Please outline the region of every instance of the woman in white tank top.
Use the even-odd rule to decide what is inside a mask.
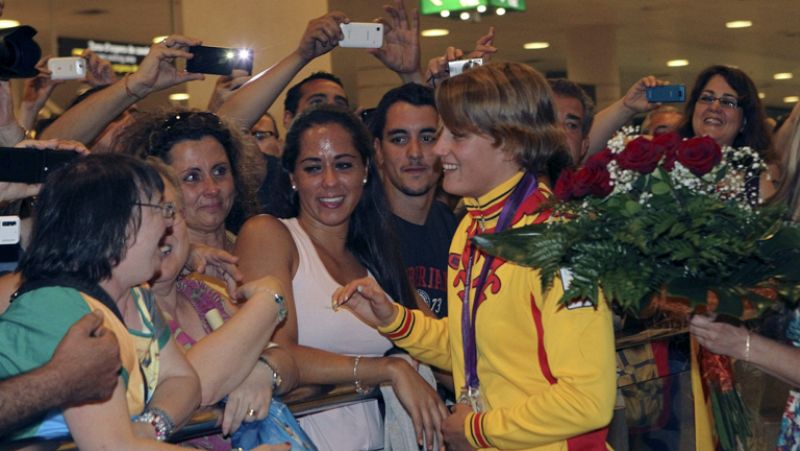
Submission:
[[[269,274],[279,278],[288,286],[286,300],[289,313],[287,320],[275,333],[273,341],[289,348],[296,358],[302,384],[333,384],[352,383],[358,392],[377,384],[390,383],[413,420],[418,438],[431,438],[440,434],[440,423],[447,413],[437,394],[405,360],[382,357],[392,344],[345,309],[333,311],[330,298],[336,289],[354,279],[371,276],[399,303],[413,308],[428,307],[417,299],[406,277],[388,220],[388,208],[378,175],[372,163],[371,141],[364,125],[349,111],[335,106],[322,106],[297,117],[287,135],[283,159],[284,168],[290,173],[297,214],[293,219],[279,220],[265,214],[251,219],[241,229],[235,251],[246,282]],[[382,449],[383,445],[382,419],[375,400],[321,412],[299,420],[318,448],[340,451]]]

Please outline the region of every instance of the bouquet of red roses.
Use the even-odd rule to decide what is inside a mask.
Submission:
[[[721,148],[709,137],[684,139],[675,134],[662,135],[651,140],[643,137],[631,139],[621,133],[611,140],[607,149],[592,156],[578,171],[565,171],[554,187],[555,200],[545,207],[567,220],[532,225],[496,234],[476,236],[474,242],[488,252],[510,261],[538,268],[544,286],[550,287],[557,275],[566,275],[570,280],[561,301],[566,304],[576,299],[598,302],[600,294],[627,309],[635,312],[650,304],[654,296],[666,296],[687,299],[692,307],[705,304],[710,296],[718,300],[717,312],[741,316],[744,299],[760,308],[773,301],[761,295],[767,289],[786,299],[795,299],[800,281],[800,229],[784,221],[784,209],[776,207],[758,207],[757,179],[764,166],[757,152],[747,148]],[[715,423],[720,443],[725,449],[733,449],[747,429],[742,406],[731,384],[711,379],[713,411],[722,415]],[[730,362],[714,358],[716,369],[704,368],[703,374],[725,374]]]

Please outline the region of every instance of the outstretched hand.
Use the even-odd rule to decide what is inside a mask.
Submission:
[[[622,101],[624,106],[633,113],[641,113],[649,111],[658,107],[661,103],[650,103],[647,99],[646,92],[647,88],[669,84],[665,81],[656,79],[654,76],[645,76],[632,85],[623,97]]]
[[[128,87],[132,94],[142,98],[149,94],[187,81],[204,79],[204,74],[191,73],[178,69],[175,63],[177,58],[191,59],[193,55],[187,51],[188,47],[201,44],[200,40],[177,35],[171,35],[159,43],[152,46],[148,54],[143,60],[136,72],[130,75]]]
[[[351,311],[368,325],[375,328],[389,325],[397,315],[397,309],[396,305],[378,284],[375,280],[369,277],[365,277],[353,281],[335,291],[332,296],[332,305],[334,310],[344,307]]]
[[[714,353],[730,356],[739,359],[743,359],[747,357],[745,353],[747,338],[750,332],[743,327],[738,327],[722,322],[716,322],[714,316],[710,315],[696,314],[691,318],[689,328],[690,333],[695,336],[699,344]]]
[[[340,23],[349,23],[349,19],[344,13],[337,11],[332,11],[320,17],[313,19],[309,22],[305,31],[300,41],[297,51],[304,61],[308,62],[330,51],[337,46],[338,42],[344,38],[343,32],[340,27]]]
[[[391,21],[381,18],[375,20],[384,25],[384,39],[382,48],[366,50],[378,59],[388,68],[400,74],[412,74],[418,72],[420,67],[419,18],[418,8],[411,10],[410,19],[402,0],[395,0],[393,5],[384,5],[384,11],[390,16]]]

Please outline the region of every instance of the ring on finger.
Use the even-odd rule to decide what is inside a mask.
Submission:
[[[255,409],[251,408],[249,410],[248,408],[247,415],[249,417],[254,417],[256,412]]]

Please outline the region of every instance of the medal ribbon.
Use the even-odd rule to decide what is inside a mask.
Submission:
[[[487,255],[475,286],[475,297],[470,314],[469,302],[470,296],[470,288],[472,284],[472,270],[477,250],[471,242],[468,249],[469,257],[466,272],[466,281],[462,299],[462,316],[461,320],[462,336],[465,364],[465,381],[468,388],[477,390],[479,386],[479,379],[477,373],[477,358],[475,322],[478,308],[482,301],[481,296],[494,256]],[[507,203],[503,208],[495,228],[495,233],[501,232],[509,228],[512,220],[520,204],[537,189],[537,180],[535,175],[526,172],[511,194]]]

